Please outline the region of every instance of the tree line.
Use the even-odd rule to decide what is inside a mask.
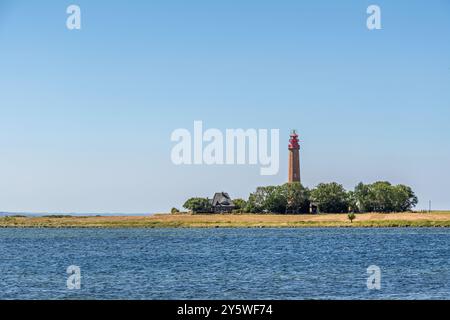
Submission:
[[[380,181],[370,184],[359,183],[352,191],[347,191],[342,185],[335,182],[329,183],[321,183],[311,190],[298,183],[288,183],[278,186],[270,186],[258,187],[255,192],[251,193],[247,200],[239,199],[233,200],[235,207],[234,213],[276,213],[280,214],[291,213],[309,213],[312,209],[322,213],[346,213],[381,212],[386,213],[411,211],[419,202],[411,187],[402,184],[394,185],[385,181]],[[209,211],[211,204],[207,198],[191,198],[182,206],[193,212]]]

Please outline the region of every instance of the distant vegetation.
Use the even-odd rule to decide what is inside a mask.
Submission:
[[[389,182],[381,181],[370,184],[359,183],[352,191],[347,191],[342,185],[335,182],[329,183],[322,183],[310,190],[299,183],[287,183],[280,186],[272,186],[258,187],[255,192],[251,193],[247,201],[240,199],[233,200],[236,207],[233,213],[276,213],[281,214],[292,213],[296,214],[303,213],[309,213],[313,207],[320,213],[353,213],[376,212],[386,213],[411,211],[418,203],[417,197],[409,186],[401,185],[393,185]],[[211,206],[208,198],[191,198],[186,201],[183,207],[195,213],[200,212],[208,212]]]
[[[58,219],[69,218],[73,217],[70,215],[45,215],[41,217],[46,218],[56,218]]]

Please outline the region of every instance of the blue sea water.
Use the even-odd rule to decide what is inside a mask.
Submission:
[[[450,229],[432,228],[411,229],[335,229],[0,229],[0,299],[450,299]],[[68,275],[66,271],[71,264],[81,268],[81,290],[68,290],[66,283]],[[367,290],[367,267],[375,265],[381,268],[381,290]]]

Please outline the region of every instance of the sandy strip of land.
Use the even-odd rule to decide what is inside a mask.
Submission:
[[[430,213],[396,213],[386,214],[374,213],[358,214],[352,224],[346,214],[297,215],[252,214],[232,215],[224,215],[160,214],[145,216],[93,216],[71,217],[6,217],[0,218],[0,228],[130,228],[197,228],[243,227],[254,228],[269,227],[278,228],[287,227],[291,228],[300,227],[450,227],[450,212],[434,212]]]

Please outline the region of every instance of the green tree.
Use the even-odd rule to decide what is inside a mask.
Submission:
[[[242,212],[246,207],[247,203],[246,201],[240,198],[236,199],[234,199],[233,202],[235,206],[235,210],[238,210]]]
[[[171,213],[174,214],[181,212],[176,208],[174,206],[171,210]]]
[[[251,193],[244,209],[246,213],[261,213],[262,211],[262,207],[258,202],[257,204],[257,199],[255,193]]]
[[[254,193],[251,193],[245,207],[245,211],[249,213],[276,213],[280,214],[289,213],[305,213],[309,212],[309,190],[301,185],[300,183],[287,183],[280,186],[272,186],[258,187]]]
[[[284,196],[280,187],[278,186],[268,186],[266,187],[258,187],[256,192],[256,196],[261,207],[263,212],[272,213],[284,213],[286,209],[287,202]]]
[[[265,200],[263,205],[264,211],[271,213],[285,213],[286,211],[287,204],[287,200],[283,191],[282,187],[278,186],[270,186],[265,188]]]
[[[286,213],[308,213],[309,209],[310,201],[309,202],[310,193],[308,189],[304,187],[298,182],[294,182],[292,183],[287,183],[281,186],[281,192],[283,196],[286,200]]]
[[[366,185],[359,183],[355,188],[354,197],[359,208],[360,212],[400,212],[409,211],[418,204],[418,199],[410,187],[403,185],[398,185],[394,186],[390,183],[385,181],[381,181]]]
[[[253,213],[285,213],[286,209],[287,201],[284,195],[283,190],[280,186],[268,186],[264,187],[258,187],[254,193],[250,194],[249,199],[247,202],[246,211]]]
[[[354,200],[359,212],[372,212],[374,207],[373,199],[372,199],[370,187],[369,185],[366,185],[361,182],[356,186],[354,190],[353,195]]]
[[[311,191],[311,200],[317,204],[320,212],[327,213],[344,213],[348,212],[349,205],[348,196],[346,191],[343,186],[337,183],[334,182],[330,183],[323,183],[319,184],[316,188]]]
[[[395,210],[394,203],[394,199],[395,195],[392,186],[389,182],[383,181],[373,183],[370,187],[371,192],[370,194],[373,205],[373,211],[378,212],[394,212]]]
[[[209,200],[205,198],[190,198],[184,203],[183,207],[193,212],[193,213],[210,212],[212,207]]]
[[[354,191],[348,191],[347,193],[347,197],[349,209],[350,212],[360,212],[357,199]]]
[[[394,191],[394,207],[396,212],[401,212],[410,211],[416,206],[418,202],[418,198],[409,186],[403,185],[400,184],[393,187]]]

